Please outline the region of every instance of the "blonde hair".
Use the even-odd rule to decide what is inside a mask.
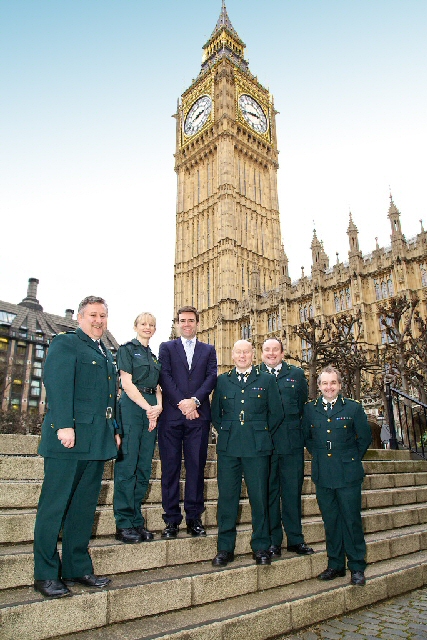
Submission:
[[[137,324],[140,320],[147,319],[152,320],[154,323],[155,328],[156,326],[156,319],[154,315],[149,312],[141,312],[136,318],[134,322],[134,328],[136,329]]]

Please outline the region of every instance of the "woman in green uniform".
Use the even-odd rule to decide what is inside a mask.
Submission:
[[[140,510],[147,491],[151,474],[152,461],[157,434],[157,420],[162,410],[162,397],[158,382],[161,366],[149,348],[149,341],[156,329],[156,319],[152,314],[144,312],[137,317],[134,324],[137,337],[119,348],[117,355],[117,365],[120,375],[122,392],[119,404],[123,431],[121,448],[115,464],[114,477],[114,498],[113,502],[116,525],[116,539],[126,543],[136,543],[153,540],[154,534],[146,528],[144,518]]]

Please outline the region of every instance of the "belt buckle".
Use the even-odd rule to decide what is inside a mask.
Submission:
[[[106,412],[106,419],[111,419],[113,415],[113,408],[111,407],[107,407]]]
[[[332,448],[332,442],[330,441],[326,441],[326,446],[327,450],[331,450]]]

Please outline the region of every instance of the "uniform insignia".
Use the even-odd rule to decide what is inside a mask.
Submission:
[[[141,357],[143,355],[139,353],[134,353],[135,358],[137,356]]]
[[[264,388],[253,387],[252,390],[257,391],[264,391]]]

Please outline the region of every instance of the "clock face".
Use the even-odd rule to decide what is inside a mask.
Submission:
[[[268,123],[267,118],[260,104],[252,97],[246,94],[242,94],[239,98],[239,106],[245,120],[255,132],[263,134],[268,130]]]
[[[211,97],[207,95],[203,95],[195,101],[188,113],[184,123],[184,132],[186,136],[192,136],[198,132],[205,125],[212,110],[212,101]]]

